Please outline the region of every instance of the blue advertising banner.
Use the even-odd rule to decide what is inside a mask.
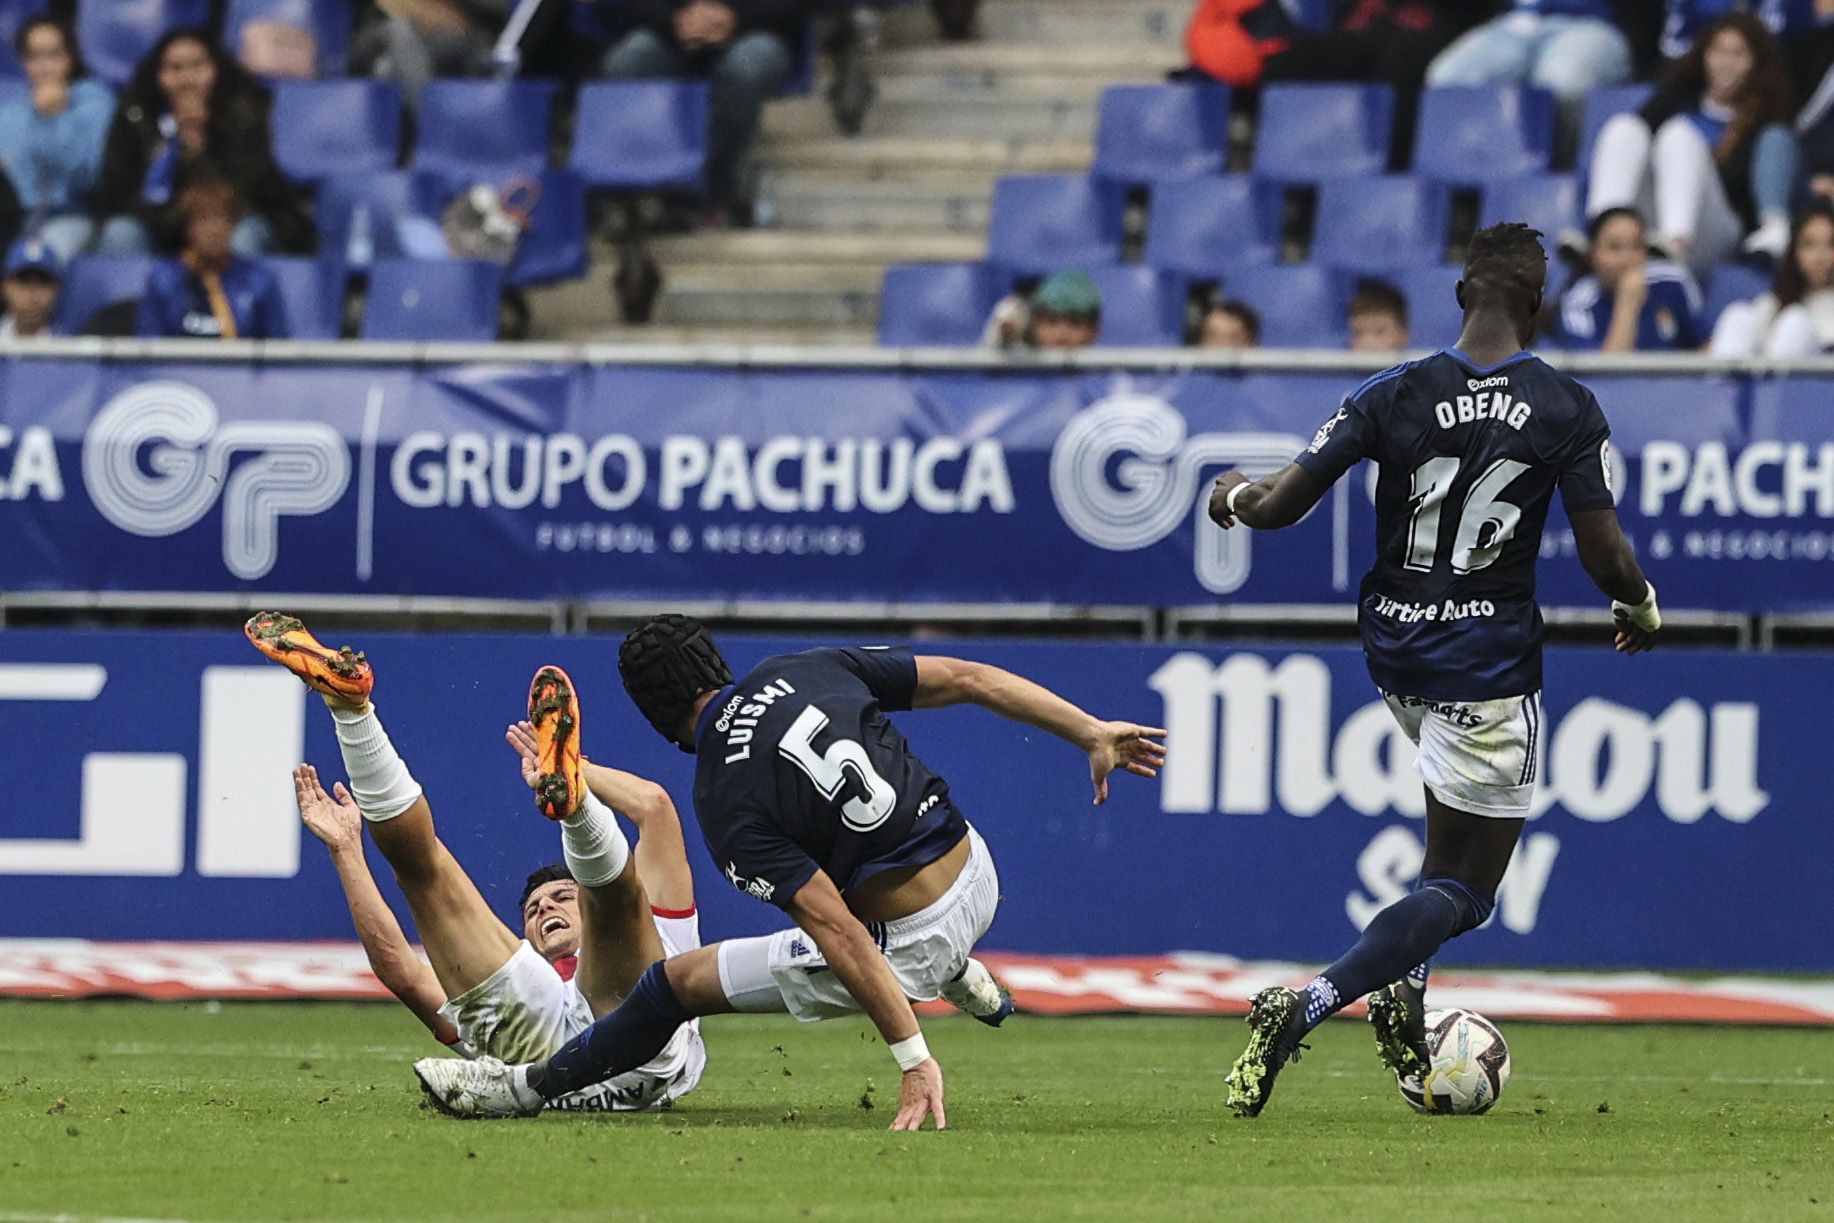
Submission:
[[[17,359],[0,365],[0,583],[12,591],[275,591],[564,600],[677,599],[1149,605],[1348,604],[1372,549],[1372,471],[1353,472],[1310,516],[1275,540],[1214,529],[1202,510],[1210,477],[1229,465],[1267,473],[1297,453],[1357,381],[1355,375],[1248,372],[749,370],[731,368],[481,364],[439,366],[152,363]],[[1621,514],[1668,607],[1756,612],[1834,609],[1834,443],[1825,419],[1834,379],[1602,376],[1592,380],[1614,424]],[[1556,511],[1545,538],[1541,594],[1547,605],[1599,608],[1602,602],[1572,559],[1572,535]]]
[[[1159,780],[1117,777],[1109,804],[1093,807],[1084,761],[1071,747],[973,708],[899,714],[900,723],[993,847],[1006,900],[987,945],[1013,952],[1142,955],[1185,949],[1310,963],[1330,960],[1377,910],[1406,892],[1423,859],[1422,794],[1408,745],[1374,691],[1353,648],[1223,650],[1121,645],[965,642],[945,648],[1033,676],[1095,712],[1167,726],[1170,762]],[[1825,824],[1834,766],[1824,738],[1834,719],[1834,656],[1659,652],[1632,660],[1600,650],[1550,649],[1537,805],[1489,926],[1456,942],[1446,961],[1493,965],[1834,971],[1834,843]],[[287,773],[301,759],[342,775],[331,724],[318,699],[231,634],[12,632],[0,637],[0,795],[0,937],[105,939],[349,939],[348,918],[327,855],[299,826]],[[584,744],[592,757],[658,779],[686,804],[692,764],[645,725],[618,688],[613,638],[380,635],[358,639],[378,667],[377,709],[432,802],[442,836],[497,910],[511,921],[524,875],[560,855],[554,827],[536,814],[502,738],[539,663],[566,665],[584,695]],[[733,889],[683,811],[708,939],[763,932],[783,922],[777,911]],[[814,641],[736,637],[725,643],[737,670]]]

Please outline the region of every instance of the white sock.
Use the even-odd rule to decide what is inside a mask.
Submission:
[[[424,793],[394,748],[371,706],[359,713],[346,707],[330,706],[350,789],[365,820],[380,822],[395,818],[410,808]]]
[[[546,1100],[529,1085],[527,1080],[529,1064],[521,1064],[510,1067],[510,1091],[519,1106],[526,1109],[537,1109],[545,1106]]]
[[[970,1014],[990,1014],[998,1008],[1001,998],[997,983],[983,963],[971,957],[964,968],[962,974],[942,987],[941,994],[947,1001]]]
[[[582,797],[581,805],[573,815],[560,821],[564,857],[570,872],[578,883],[587,887],[603,886],[616,880],[624,871],[630,855],[630,847],[611,810],[588,789]]]

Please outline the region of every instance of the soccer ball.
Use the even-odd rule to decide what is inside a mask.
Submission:
[[[1466,1009],[1427,1010],[1425,1019],[1431,1062],[1424,1084],[1411,1078],[1398,1078],[1399,1093],[1417,1112],[1433,1114],[1477,1115],[1488,1111],[1498,1100],[1511,1074],[1511,1061],[1506,1042],[1497,1027],[1485,1017]]]

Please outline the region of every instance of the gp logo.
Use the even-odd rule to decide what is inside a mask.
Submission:
[[[332,507],[348,486],[351,465],[348,449],[337,431],[326,423],[290,421],[241,421],[222,424],[214,401],[190,384],[167,380],[139,384],[115,396],[98,414],[85,434],[82,463],[87,492],[99,512],[114,526],[141,537],[167,537],[195,525],[222,499],[222,554],[227,569],[238,579],[256,580],[270,573],[278,558],[278,524],[283,515],[314,515]]]

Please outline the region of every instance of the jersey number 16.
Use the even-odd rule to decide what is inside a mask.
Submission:
[[[1498,499],[1502,491],[1530,466],[1512,459],[1498,459],[1473,483],[1465,498],[1450,559],[1453,572],[1466,575],[1493,564],[1514,534],[1522,514],[1521,507]],[[1437,557],[1442,507],[1456,480],[1461,461],[1456,455],[1430,458],[1413,472],[1410,493],[1412,509],[1405,568],[1424,572],[1433,570]]]

